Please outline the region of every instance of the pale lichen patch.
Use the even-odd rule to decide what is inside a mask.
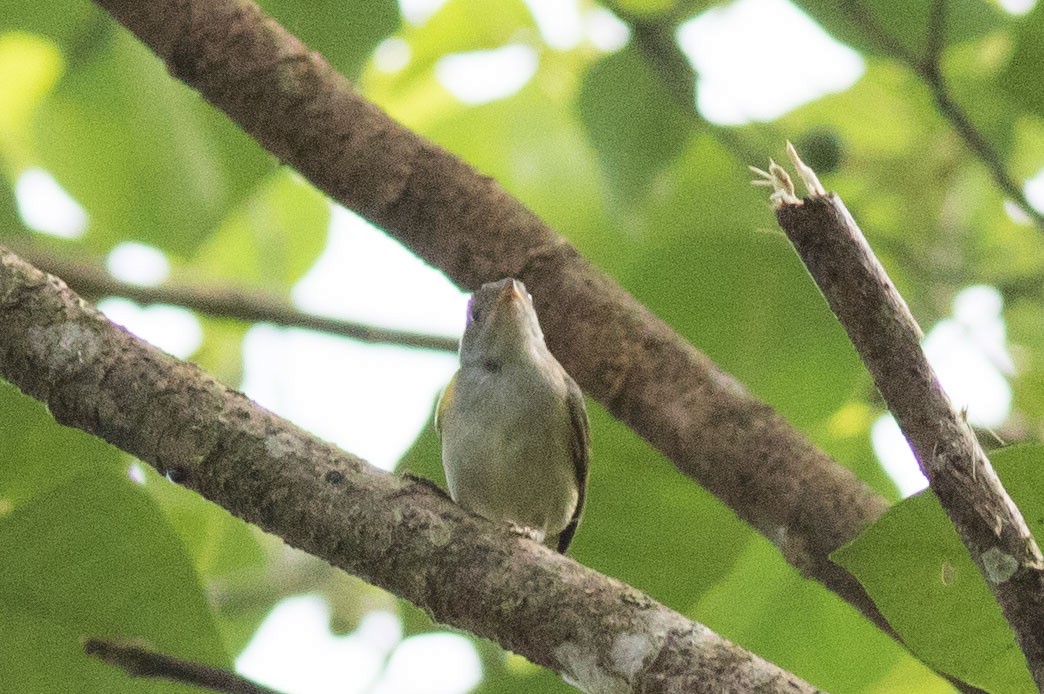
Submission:
[[[280,459],[284,457],[294,450],[294,439],[292,435],[287,432],[280,432],[276,434],[266,436],[264,443],[266,453],[272,458],[276,459]]]
[[[1018,560],[997,547],[993,547],[982,554],[982,561],[986,578],[993,585],[1004,583],[1012,577],[1019,567]]]
[[[98,337],[94,332],[75,322],[65,322],[55,325],[31,327],[28,332],[30,347],[34,354],[43,361],[51,371],[62,371],[80,364],[92,362],[101,350],[101,345]]]
[[[658,653],[659,647],[649,635],[642,633],[626,632],[616,636],[613,642],[610,654],[613,669],[625,676],[632,683],[635,677],[653,657]]]
[[[562,675],[567,683],[589,694],[625,694],[633,690],[624,678],[614,674],[599,664],[597,649],[591,644],[586,645],[573,641],[565,641],[554,650],[554,655],[562,666]]]

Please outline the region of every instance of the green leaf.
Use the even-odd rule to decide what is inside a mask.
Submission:
[[[806,426],[830,416],[845,403],[864,373],[845,335],[775,221],[762,193],[748,185],[745,167],[708,137],[697,138],[670,169],[632,234],[644,235],[644,246],[630,251],[630,267],[618,274],[641,301],[757,394],[799,426]]]
[[[44,491],[60,486],[92,470],[114,471],[126,468],[123,455],[118,450],[102,441],[77,430],[59,426],[48,412],[45,405],[23,394],[14,386],[0,379],[0,493],[0,503],[11,509],[18,509]]]
[[[50,171],[60,183],[86,210],[91,221],[85,240],[95,251],[107,252],[116,242],[133,239],[148,243],[176,256],[185,256],[209,233],[230,207],[275,166],[274,159],[196,93],[171,78],[161,61],[127,32],[119,30],[92,55],[72,65],[54,91],[40,105],[34,124],[33,153],[36,164]]]
[[[535,79],[513,97],[475,107],[455,111],[429,128],[425,134],[485,174],[491,176],[555,228],[575,242],[585,235],[592,239],[604,239],[603,231],[608,222],[601,194],[601,175],[593,154],[584,141],[581,127],[566,104],[549,97],[540,79]]]
[[[99,20],[107,15],[93,3],[82,0],[72,0],[56,4],[35,2],[31,0],[5,0],[3,12],[0,16],[0,34],[13,29],[41,35],[64,42],[71,46],[79,46],[90,41],[92,30],[97,31]]]
[[[634,47],[630,45],[621,51],[603,58],[589,68],[581,84],[577,98],[577,107],[580,118],[599,157],[605,175],[612,184],[617,195],[626,202],[643,197],[658,175],[680,152],[698,123],[692,107],[686,108],[675,100]]]
[[[846,0],[796,0],[796,4],[803,9],[839,40],[861,50],[882,55],[890,55],[890,42],[893,40],[916,59],[924,57],[932,2],[909,2],[905,0],[863,0],[857,3]],[[947,17],[944,46],[982,37],[1002,24],[1002,15],[993,4],[978,0],[951,0],[946,3]]]
[[[280,170],[261,182],[253,192],[222,219],[217,229],[199,248],[191,265],[191,272],[205,277],[232,280],[241,285],[258,287],[287,295],[291,287],[307,272],[325,246],[330,217],[330,204],[324,195],[291,170]]]
[[[167,481],[151,467],[143,466],[146,489],[183,545],[195,568],[200,583],[212,597],[213,608],[228,651],[237,654],[245,645],[268,611],[283,596],[279,593],[271,594],[268,600],[253,602],[249,610],[226,607],[237,600],[236,588],[249,582],[250,592],[257,593],[257,585],[265,585],[266,555],[259,541],[260,532],[221,507],[204,499],[195,492]]]
[[[33,125],[32,120],[40,103],[44,100],[59,80],[65,68],[65,58],[57,44],[45,37],[20,31],[0,32],[0,84],[5,85],[0,97],[0,156],[4,161],[4,173],[12,179],[31,163],[29,140]]]
[[[1033,11],[1023,19],[1015,35],[1015,44],[1006,70],[1003,74],[1000,83],[1012,100],[1035,112],[1038,117],[1044,117],[1044,4],[1038,3]]]
[[[727,638],[828,691],[873,691],[952,692],[947,684],[908,654],[897,643],[870,624],[861,614],[817,583],[804,578],[782,558],[778,550],[761,537],[746,546],[733,571],[688,611],[691,616]],[[871,685],[888,681],[898,670],[904,675],[896,687]]]
[[[444,55],[499,48],[513,41],[536,36],[536,26],[531,14],[523,2],[519,0],[503,0],[497,3],[496,11],[490,11],[488,3],[481,0],[449,0],[419,27],[408,27],[401,36],[407,41],[411,50],[410,63],[401,78],[411,81],[428,75],[435,62]]]
[[[667,20],[681,18],[688,16],[700,9],[713,3],[703,0],[616,0],[606,4],[610,9],[633,15],[645,19],[666,18]]]
[[[51,655],[61,656],[57,662],[36,662],[36,667],[82,671],[87,657],[77,650],[80,636],[142,642],[164,653],[223,667],[232,665],[224,651],[191,562],[181,544],[143,489],[122,473],[98,468],[41,494],[0,521],[0,605],[17,605],[20,615],[54,624],[36,636],[49,642]],[[9,651],[18,645],[21,636],[5,629],[0,637],[0,651]]]
[[[998,694],[1036,691],[1022,655],[995,600],[934,495],[927,490],[896,505],[857,538],[832,554],[831,558],[852,572],[867,590],[883,614],[921,660],[968,683]],[[997,450],[990,458],[1009,493],[1016,502],[1039,541],[1044,534],[1044,446],[1034,445]]]

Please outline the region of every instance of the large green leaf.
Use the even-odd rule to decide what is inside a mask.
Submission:
[[[169,482],[150,467],[143,467],[144,486],[159,508],[191,559],[200,583],[210,595],[219,594],[224,599],[214,606],[228,651],[234,654],[240,650],[260,623],[267,609],[272,607],[281,596],[276,594],[263,604],[252,604],[253,610],[222,610],[223,603],[232,600],[227,594],[248,579],[255,584],[263,580],[266,567],[266,557],[258,538],[261,533],[224,509],[204,499],[194,492]]]
[[[91,222],[86,240],[95,250],[106,251],[120,240],[140,240],[177,255],[187,254],[208,234],[234,201],[238,200],[275,166],[275,161],[224,116],[205,103],[196,93],[171,78],[160,60],[126,31],[113,31],[104,48],[72,66],[50,96],[40,106],[34,125],[36,163],[49,171],[87,211]]]
[[[292,171],[279,170],[260,183],[247,198],[230,210],[210,236],[199,247],[191,264],[191,273],[211,282],[218,278],[243,286],[254,286],[285,295],[313,264],[325,245],[330,217],[330,204],[324,195]]]
[[[106,14],[93,3],[83,0],[71,0],[59,4],[41,3],[30,0],[5,0],[4,11],[0,15],[0,32],[13,29],[39,34],[65,43],[69,47],[79,49],[92,40],[92,34],[98,30],[98,20]]]
[[[41,493],[64,484],[92,470],[108,472],[126,468],[122,463],[123,455],[116,449],[98,439],[77,430],[58,426],[43,404],[20,393],[18,389],[0,379],[0,498],[8,508],[18,509]]]
[[[689,613],[715,631],[824,689],[833,692],[886,691],[949,692],[948,686],[849,606],[817,583],[803,578],[783,560],[776,548],[760,538],[747,546],[734,571],[692,607]],[[893,678],[896,671],[903,671],[903,680],[891,688],[880,684]]]
[[[993,596],[933,494],[927,490],[896,505],[857,538],[834,553],[831,558],[852,572],[869,592],[875,603],[913,651],[925,662],[968,683],[998,694],[1036,691],[1022,656]],[[1009,448],[995,452],[990,458],[1011,496],[1015,500],[1039,541],[1044,535],[1044,447],[1038,445]]]
[[[25,668],[51,669],[74,676],[88,669],[78,639],[83,636],[143,642],[163,652],[227,668],[230,664],[214,625],[191,562],[178,539],[144,491],[125,474],[99,467],[41,494],[0,521],[0,605],[16,606],[4,615],[16,623],[38,620],[41,628],[33,630],[33,640],[48,644],[40,653],[25,652],[21,634],[5,627],[0,634],[0,649],[20,679],[26,677]],[[154,691],[125,685],[116,691]],[[41,661],[44,656],[58,660]]]
[[[612,2],[604,3],[611,9],[620,11],[642,19],[656,19],[667,20],[685,17],[712,3],[707,0],[616,0]]]
[[[1044,117],[1044,4],[1038,2],[1035,9],[1023,19],[1015,35],[1015,45],[1006,70],[1002,77],[1001,84],[1012,100],[1035,112],[1038,117]]]
[[[668,91],[636,48],[631,45],[616,53],[605,57],[589,67],[577,94],[577,109],[593,145],[599,156],[603,170],[618,196],[627,202],[644,197],[662,170],[679,154],[698,123],[693,104],[681,105]]]
[[[863,371],[846,337],[773,218],[765,197],[747,184],[748,175],[742,164],[706,136],[691,143],[650,202],[643,232],[647,238],[643,248],[634,251],[624,284],[645,304],[797,425],[808,425],[831,415],[847,400]]]
[[[524,40],[536,37],[536,25],[529,11],[521,0],[502,0],[497,3],[496,11],[490,11],[489,4],[480,0],[448,0],[426,21],[419,27],[408,27],[401,36],[409,43],[411,53],[409,66],[399,78],[409,82],[429,74],[434,63],[444,55],[500,48],[514,40]]]
[[[483,173],[492,176],[510,192],[524,202],[557,230],[575,242],[583,238],[604,239],[604,230],[609,222],[601,197],[602,178],[593,153],[584,141],[581,128],[567,105],[550,97],[548,87],[539,75],[515,96],[477,107],[455,111],[432,125],[426,134],[441,145],[463,158]]]
[[[796,0],[796,4],[821,24],[840,41],[867,52],[889,55],[893,41],[919,60],[924,55],[927,43],[929,20],[934,2],[909,2],[905,0],[863,0],[859,2],[848,0]],[[1002,17],[994,4],[980,0],[950,0],[946,5],[947,18],[944,37],[944,46],[981,37],[1001,25]]]

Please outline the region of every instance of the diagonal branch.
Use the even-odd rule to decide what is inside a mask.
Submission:
[[[885,511],[888,503],[812,444],[778,415],[651,313],[495,183],[440,148],[407,130],[360,96],[343,76],[248,0],[96,0],[165,60],[173,74],[198,90],[263,145],[341,203],[366,217],[467,289],[509,275],[523,280],[533,293],[550,348],[586,391],[774,543],[800,572],[825,584],[891,634],[890,628],[858,582],[828,556]]]
[[[84,645],[84,652],[125,671],[132,676],[165,679],[228,694],[279,694],[276,690],[260,685],[230,671],[178,658],[136,646],[125,645],[99,639],[89,639]]]
[[[1008,495],[964,417],[954,409],[919,345],[924,335],[839,197],[826,191],[788,143],[788,152],[811,193],[804,201],[797,200],[786,172],[774,164],[771,172],[777,184],[776,215],[782,227],[873,376],[876,385],[916,453],[920,467],[1000,605],[1026,657],[1035,682],[1044,691],[1044,559],[1022,515]]]
[[[115,279],[98,264],[72,261],[54,255],[18,247],[16,252],[36,266],[61,278],[79,293],[92,300],[108,296],[121,296],[143,304],[163,304],[179,306],[211,316],[251,322],[263,322],[286,327],[299,328],[343,336],[363,342],[395,345],[442,351],[457,352],[458,339],[379,327],[302,312],[282,297],[269,293],[222,285],[205,286],[182,284],[166,284],[154,287],[136,285]]]
[[[660,604],[639,591],[465,511],[429,485],[388,474],[294,427],[186,362],[175,359],[118,328],[53,276],[46,275],[0,246],[0,375],[47,405],[57,421],[105,439],[243,519],[282,537],[285,541],[416,604],[438,620],[491,639],[560,674],[585,691],[699,692],[734,691],[813,692],[811,686]]]
[[[917,75],[927,86],[940,112],[962,139],[967,147],[984,165],[1000,190],[1015,202],[1040,230],[1044,231],[1044,213],[1036,209],[1028,200],[1023,189],[1010,175],[999,152],[979,130],[951,94],[945,82],[939,62],[945,43],[946,0],[934,0],[929,17],[926,55],[922,58],[913,53],[879,23],[865,4],[854,0],[842,0],[841,6],[851,21],[870,36],[894,58],[903,63]]]

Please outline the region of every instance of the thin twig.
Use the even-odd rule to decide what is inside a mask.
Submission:
[[[456,352],[458,342],[454,338],[384,328],[302,312],[284,299],[274,294],[227,286],[211,285],[167,284],[155,287],[143,286],[120,281],[108,274],[100,264],[73,261],[40,251],[17,247],[17,251],[36,266],[60,278],[79,293],[93,300],[108,296],[119,296],[144,304],[162,304],[179,306],[215,317],[251,322],[262,322],[344,336],[361,342],[388,344],[441,351]]]
[[[941,56],[946,44],[947,9],[947,0],[933,0],[930,11],[925,42],[925,53],[922,63],[922,69],[927,73],[934,75],[937,79],[941,79]]]
[[[945,0],[935,0],[932,10],[925,57],[919,57],[909,50],[877,21],[864,3],[853,0],[843,0],[841,6],[850,19],[896,59],[905,64],[926,84],[939,110],[972,152],[984,165],[1001,191],[1015,202],[1040,230],[1044,231],[1044,213],[1036,209],[1028,200],[1022,187],[1008,174],[1002,158],[996,149],[979,130],[952,96],[947,88],[939,62],[944,45]]]
[[[781,225],[871,373],[878,388],[914,450],[923,473],[997,599],[1018,640],[1037,686],[1044,689],[1044,558],[1020,512],[1006,492],[964,416],[953,407],[921,349],[922,331],[839,197],[825,191],[788,142],[788,153],[810,193],[802,202],[791,198],[793,189],[777,165],[769,167],[777,186],[786,194],[776,197],[776,214]]]
[[[125,671],[132,676],[165,679],[228,694],[280,694],[275,690],[258,684],[227,670],[190,661],[135,646],[119,644],[101,639],[88,639],[84,645],[85,652]]]

